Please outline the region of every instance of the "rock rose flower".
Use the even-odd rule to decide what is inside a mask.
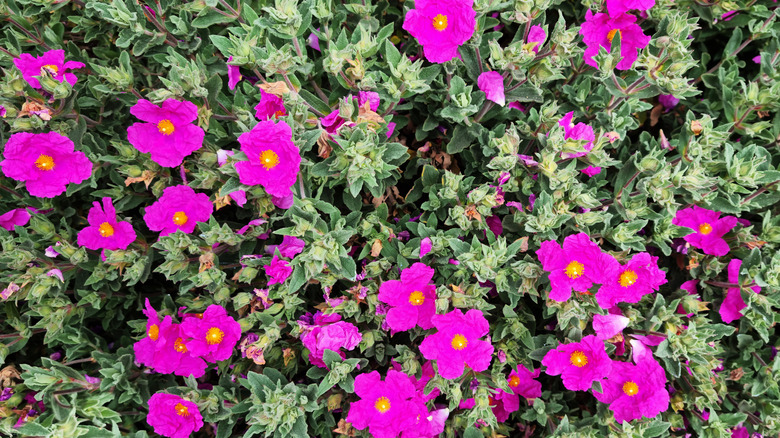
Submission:
[[[151,160],[163,167],[174,167],[182,164],[183,159],[202,147],[205,134],[202,128],[192,123],[198,119],[198,107],[191,102],[172,99],[165,100],[160,107],[144,99],[139,99],[137,103],[130,109],[130,113],[145,123],[135,123],[127,129],[128,141],[142,153],[151,153]]]
[[[693,229],[693,233],[684,236],[685,240],[694,247],[699,248],[706,254],[721,256],[727,255],[730,249],[728,244],[722,237],[737,225],[737,218],[732,216],[727,216],[720,219],[721,212],[712,211],[698,206],[692,207],[678,211],[672,221],[674,225],[681,226]]]
[[[646,356],[635,365],[628,363],[615,361],[607,378],[601,384],[603,392],[592,392],[599,401],[610,404],[609,408],[614,412],[615,420],[619,423],[644,417],[653,418],[668,408],[670,399],[669,394],[665,388],[667,381],[665,370],[651,357]]]
[[[427,336],[420,345],[420,351],[427,360],[436,360],[439,374],[446,379],[454,379],[460,377],[463,373],[466,365],[476,372],[484,371],[489,367],[494,349],[491,343],[480,339],[488,334],[490,326],[480,310],[472,309],[465,314],[458,308],[446,314],[432,316],[432,324],[438,329],[437,333]]]
[[[126,249],[136,238],[136,234],[131,224],[125,221],[118,222],[112,200],[109,196],[102,198],[102,207],[98,201],[93,202],[93,206],[88,213],[88,221],[90,225],[79,232],[77,239],[78,244],[92,250],[103,249],[113,250]]]
[[[401,279],[385,281],[379,288],[378,300],[393,307],[387,312],[386,322],[393,331],[404,331],[409,330],[419,325],[422,329],[429,329],[433,327],[431,319],[435,313],[435,302],[436,298],[435,285],[430,284],[435,271],[426,265],[418,262],[401,272]]]
[[[621,70],[628,70],[637,58],[639,50],[647,46],[651,37],[644,34],[640,26],[636,24],[636,16],[625,13],[613,16],[603,13],[594,14],[589,9],[586,13],[585,23],[581,25],[580,35],[581,33],[587,48],[584,53],[584,59],[587,64],[597,68],[597,63],[593,58],[599,51],[599,46],[610,52],[612,40],[616,33],[620,32],[621,52],[621,59],[616,67]]]
[[[504,106],[506,102],[504,92],[504,80],[501,74],[495,71],[481,73],[477,81],[478,88],[486,94],[488,100],[496,103],[501,106]]]
[[[415,4],[415,9],[407,12],[403,26],[423,47],[424,56],[428,61],[436,63],[444,63],[458,56],[458,48],[473,35],[476,25],[476,13],[473,7],[473,0],[418,0]]]
[[[630,261],[611,273],[609,279],[605,281],[596,294],[597,303],[603,308],[608,309],[620,302],[635,303],[639,302],[643,296],[658,290],[660,286],[666,283],[666,273],[659,269],[657,262],[659,258],[643,252],[634,255]]]
[[[421,412],[420,405],[413,402],[412,398],[416,396],[417,392],[406,374],[393,370],[389,370],[383,382],[378,371],[358,375],[355,379],[354,387],[356,395],[360,397],[358,401],[351,403],[349,412],[346,421],[350,422],[357,429],[368,429],[372,436],[378,438],[396,438],[402,432],[415,426],[419,417],[428,414],[427,410]]]
[[[593,382],[606,377],[611,372],[612,362],[605,351],[604,342],[591,335],[582,338],[581,342],[562,344],[547,353],[542,361],[548,375],[561,375],[564,387],[573,391],[590,389]]]
[[[163,436],[171,438],[189,438],[192,432],[200,430],[204,424],[202,416],[196,404],[179,396],[170,394],[160,393],[156,393],[148,401],[149,409],[149,413],[147,417],[147,423],[154,428],[154,432]]]
[[[160,236],[165,236],[179,230],[188,233],[194,232],[197,222],[208,222],[213,210],[213,205],[206,194],[196,193],[190,186],[180,185],[165,188],[163,194],[156,202],[146,208],[144,219],[149,229],[160,232]]]
[[[261,121],[251,131],[241,134],[238,139],[242,150],[250,160],[236,163],[235,165],[241,183],[247,185],[262,185],[266,192],[275,197],[284,198],[292,195],[291,187],[295,184],[300,168],[301,158],[299,150],[292,141],[292,131],[287,122]]]
[[[89,178],[92,172],[92,164],[84,153],[74,150],[74,143],[68,138],[56,132],[52,132],[35,134],[23,132],[12,134],[9,138],[3,151],[4,160],[0,164],[3,174],[7,177],[20,181],[25,181],[28,192],[33,196],[47,198],[52,198],[65,192],[67,185],[71,183],[78,184]]]
[[[74,61],[65,61],[65,54],[64,50],[50,50],[39,57],[35,57],[30,54],[22,53],[19,58],[13,60],[14,64],[22,73],[23,79],[32,87],[38,89],[42,87],[37,77],[43,75],[45,71],[55,80],[61,83],[66,81],[72,86],[77,83],[77,76],[67,70],[83,68],[85,64]]]

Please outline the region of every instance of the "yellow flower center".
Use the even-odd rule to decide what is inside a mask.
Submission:
[[[577,350],[572,353],[570,357],[570,363],[575,366],[579,368],[586,366],[588,363],[588,359],[586,355],[581,351]]]
[[[454,349],[459,351],[464,349],[468,344],[468,342],[464,335],[459,334],[455,334],[452,339],[451,341],[451,345]]]
[[[639,390],[639,388],[637,384],[632,381],[628,381],[626,382],[625,382],[622,388],[623,391],[626,395],[631,396],[638,394]]]
[[[188,218],[185,212],[183,211],[179,211],[174,214],[172,221],[173,220],[174,224],[181,226],[185,224],[188,220]]]
[[[568,277],[572,279],[576,279],[580,277],[584,274],[584,265],[576,260],[569,263],[565,269],[565,273]]]
[[[273,114],[274,118],[278,118],[277,119],[284,116],[285,115],[285,111],[283,110],[278,110]]]
[[[216,327],[211,327],[206,334],[206,342],[210,345],[215,345],[221,343],[224,337],[224,332],[220,329]]]
[[[177,352],[181,353],[185,353],[189,351],[188,350],[181,337],[177,338],[174,344],[174,348]]]
[[[510,387],[515,388],[520,385],[520,378],[517,376],[512,376],[509,380],[508,384],[509,384]]]
[[[154,341],[158,341],[157,340],[159,336],[159,328],[155,323],[148,328],[148,337]]]
[[[267,170],[271,170],[279,164],[279,156],[273,151],[269,149],[264,151],[260,155],[260,161],[262,166]]]
[[[175,130],[175,128],[173,124],[170,120],[166,119],[165,119],[158,122],[157,127],[159,132],[164,135],[168,135],[172,134]]]
[[[414,291],[410,294],[409,298],[409,302],[414,306],[418,306],[424,303],[425,299],[424,294],[420,291]]]
[[[51,170],[56,166],[52,157],[44,154],[41,154],[35,162],[35,166],[39,169],[45,171],[49,171]]]
[[[389,399],[386,397],[379,397],[375,402],[375,407],[377,411],[383,414],[390,410],[391,406]]]
[[[177,415],[184,417],[188,417],[190,414],[187,407],[185,406],[181,403],[177,403],[175,406],[175,410]]]
[[[711,233],[713,229],[711,225],[710,224],[705,222],[699,225],[699,232],[702,234],[707,235]]]
[[[622,287],[627,287],[635,284],[638,278],[637,274],[632,270],[626,270],[620,274],[619,278],[619,282]]]
[[[114,229],[112,225],[107,222],[103,222],[99,227],[99,234],[103,237],[111,237],[114,233]]]
[[[58,72],[58,68],[56,65],[48,64],[41,67],[41,73],[42,75],[44,71],[48,71],[52,76],[56,75]]]
[[[439,14],[434,17],[432,24],[433,22],[433,27],[438,31],[442,31],[446,29],[448,25],[448,20],[447,16],[442,14]]]
[[[619,29],[614,29],[610,31],[609,32],[607,35],[608,40],[610,43],[611,44],[613,39],[616,34],[619,34]]]

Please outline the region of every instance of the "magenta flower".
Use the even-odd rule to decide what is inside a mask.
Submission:
[[[527,40],[527,44],[534,43],[531,50],[535,53],[538,53],[539,49],[544,43],[546,39],[547,35],[543,28],[539,25],[535,25],[530,28]]]
[[[213,206],[207,194],[197,193],[190,187],[185,185],[166,187],[161,198],[145,209],[144,220],[151,231],[160,231],[160,236],[166,236],[179,230],[188,233],[193,232],[197,223],[208,221],[213,211]]]
[[[449,415],[449,409],[444,408],[431,411],[427,411],[424,405],[418,408],[420,412],[428,412],[427,415],[422,414],[414,426],[402,432],[400,438],[438,438],[444,431],[446,421]]]
[[[181,330],[181,326],[172,322],[171,316],[167,316],[161,321],[147,298],[144,313],[148,318],[147,323],[146,336],[133,345],[137,363],[153,368],[157,372],[165,374],[171,373],[181,376],[187,376],[192,375],[197,378],[205,374],[206,364],[203,359],[191,355],[185,343],[185,336]]]
[[[202,318],[194,317],[184,319],[181,325],[182,331],[188,340],[184,343],[192,355],[201,357],[210,362],[214,362],[229,359],[241,335],[241,326],[233,317],[229,316],[224,308],[218,305],[210,305],[202,315]]]
[[[144,99],[139,99],[137,103],[130,109],[130,113],[145,123],[135,123],[127,129],[128,141],[138,150],[143,153],[151,153],[151,160],[163,167],[174,167],[182,164],[183,159],[202,147],[205,134],[202,128],[192,123],[198,119],[198,108],[193,102],[170,99],[165,100],[160,107]]]
[[[580,35],[582,34],[587,48],[584,53],[584,59],[587,64],[597,68],[598,66],[593,58],[599,51],[599,47],[603,47],[609,52],[611,48],[611,43],[615,34],[620,32],[621,50],[621,59],[616,67],[621,70],[630,69],[633,63],[637,58],[639,50],[647,46],[651,37],[644,34],[640,26],[636,24],[636,17],[632,15],[623,13],[612,17],[604,13],[593,14],[589,9],[586,13],[585,23],[581,25]]]
[[[520,405],[519,402],[519,396],[513,393],[506,392],[500,389],[496,389],[496,393],[489,397],[489,405],[498,422],[501,423],[507,421],[511,413],[519,410]]]
[[[727,216],[720,219],[721,212],[714,211],[702,208],[698,206],[677,211],[675,218],[671,221],[674,225],[687,227],[696,230],[692,233],[684,236],[685,241],[697,248],[703,249],[703,253],[718,256],[727,255],[730,249],[728,243],[721,237],[733,229],[737,222],[737,218],[732,216]]]
[[[27,208],[18,208],[9,211],[0,216],[0,226],[4,228],[9,231],[13,231],[17,225],[20,226],[25,226],[30,220],[31,216]]]
[[[367,91],[359,91],[358,96],[358,103],[361,108],[367,102],[369,102],[369,109],[374,112],[378,111],[380,103],[380,97],[377,92]]]
[[[540,397],[542,392],[542,384],[534,379],[540,376],[540,369],[536,369],[532,372],[527,369],[524,365],[518,365],[516,369],[511,372],[507,380],[509,386],[514,394],[521,396],[527,399],[532,399]]]
[[[426,237],[421,240],[420,244],[419,255],[420,258],[424,257],[427,254],[432,250],[432,240],[428,237]]]
[[[418,0],[415,4],[415,9],[407,12],[403,26],[423,47],[425,57],[428,61],[436,63],[444,63],[458,56],[458,48],[473,35],[476,25],[476,13],[473,8],[473,0]]]
[[[112,250],[125,249],[136,239],[136,234],[131,224],[125,221],[118,222],[116,216],[116,212],[111,197],[104,197],[102,200],[103,207],[98,201],[93,202],[93,206],[88,213],[88,222],[90,225],[79,232],[77,239],[78,244],[91,250],[104,249]]]
[[[192,432],[200,430],[204,424],[202,416],[196,404],[179,396],[170,394],[160,393],[156,393],[148,400],[149,408],[149,413],[147,417],[147,423],[154,428],[154,432],[160,435],[171,438],[189,438]]]
[[[619,423],[644,417],[651,418],[668,409],[670,398],[665,386],[667,381],[666,375],[662,367],[653,358],[647,357],[635,364],[613,361],[611,371],[606,380],[601,382],[603,393],[592,392],[599,401],[610,404],[609,408],[614,412],[615,420]]]
[[[251,131],[241,134],[238,139],[242,150],[247,156],[249,160],[236,163],[235,165],[241,183],[247,185],[262,185],[266,192],[273,196],[282,198],[292,195],[291,187],[295,184],[300,168],[301,158],[299,150],[292,141],[292,131],[289,125],[283,121],[276,122],[270,121],[264,121],[258,123]]]
[[[302,324],[303,331],[301,335],[301,339],[305,347],[310,351],[309,359],[312,364],[321,368],[327,368],[322,358],[325,350],[331,350],[340,354],[342,358],[346,357],[340,349],[352,350],[361,342],[362,336],[358,328],[354,325],[344,321],[340,321],[341,316],[337,314],[327,315],[318,312],[314,318],[315,326],[305,326]]]
[[[672,95],[667,95],[663,94],[658,96],[658,100],[663,106],[666,111],[668,111],[675,107],[679,103],[679,99],[676,98]]]
[[[607,340],[622,332],[627,327],[630,320],[625,316],[618,314],[612,314],[604,315],[596,314],[593,318],[593,328],[596,333],[597,340]]]
[[[3,174],[7,177],[20,181],[25,181],[28,192],[33,196],[47,198],[52,198],[64,192],[68,183],[78,184],[89,178],[92,173],[92,163],[83,152],[74,150],[74,143],[68,138],[56,132],[52,132],[35,134],[23,132],[12,134],[9,138],[3,151],[4,160],[0,164]]]
[[[278,255],[274,255],[270,264],[264,266],[264,270],[270,279],[268,286],[275,284],[281,284],[285,282],[288,277],[292,274],[293,268],[289,266],[289,262],[285,260],[280,259]]]
[[[340,113],[339,110],[335,110],[325,116],[321,118],[320,121],[321,125],[325,128],[326,132],[331,135],[336,135],[339,128],[347,122],[344,119],[340,117]]]
[[[634,10],[645,11],[650,9],[655,6],[655,0],[606,0],[606,4],[609,16],[616,17],[630,10]]]
[[[438,329],[437,333],[427,336],[420,345],[420,351],[426,359],[437,361],[439,375],[446,379],[454,379],[460,377],[463,373],[466,365],[476,372],[484,371],[489,367],[494,349],[493,345],[488,341],[478,340],[489,333],[489,325],[481,311],[474,309],[468,310],[465,315],[460,309],[456,309],[446,314],[432,316],[432,324]]]
[[[562,157],[567,158],[574,158],[584,156],[590,151],[592,150],[595,137],[592,127],[581,122],[577,123],[576,125],[572,122],[573,118],[573,110],[564,116],[559,122],[559,124],[564,130],[564,140],[584,141],[588,142],[583,145],[584,151],[571,153],[562,153]]]
[[[619,263],[610,255],[602,252],[596,243],[592,242],[586,233],[580,233],[566,237],[562,248],[557,242],[551,240],[542,242],[540,248],[536,253],[544,270],[550,272],[549,277],[552,289],[548,298],[560,302],[568,300],[571,296],[572,289],[579,292],[586,292],[595,282],[599,283],[605,278],[618,269]]]
[[[658,258],[643,252],[634,255],[628,263],[619,267],[608,279],[604,281],[602,286],[596,294],[596,301],[601,307],[608,309],[620,302],[636,303],[640,301],[643,296],[658,291],[659,287],[667,282],[665,272],[659,269],[657,262]]]
[[[729,287],[726,296],[719,310],[720,315],[724,323],[730,323],[741,318],[742,315],[741,310],[748,307],[741,295],[741,287]],[[729,263],[727,270],[729,283],[735,284],[739,284],[739,272],[742,264],[742,260],[732,259]],[[749,288],[756,293],[760,293],[762,287],[755,285]]]
[[[587,390],[591,388],[591,383],[607,376],[611,372],[612,363],[605,350],[604,343],[592,335],[582,337],[581,342],[565,344],[561,344],[555,349],[549,351],[542,360],[542,365],[547,367],[546,374],[551,375],[561,375],[565,387],[570,390]]]
[[[355,393],[361,399],[351,403],[349,412],[346,421],[350,423],[357,429],[368,429],[372,436],[378,438],[396,438],[400,433],[413,427],[417,422],[418,417],[428,413],[420,411],[420,405],[412,402],[412,398],[416,395],[416,391],[406,374],[393,370],[389,370],[383,382],[379,373],[374,371],[356,376],[354,384]]]
[[[242,78],[239,67],[234,65],[229,64],[233,59],[232,55],[228,59],[227,69],[228,77],[228,86],[230,90],[234,90],[237,84]]]
[[[436,287],[431,282],[435,271],[426,265],[418,262],[401,271],[401,280],[390,280],[382,283],[379,289],[378,300],[393,307],[387,312],[387,325],[394,331],[405,331],[419,325],[424,331],[433,327],[431,319],[435,313]]]
[[[602,169],[601,167],[593,166],[589,166],[585,168],[580,171],[590,177],[592,177],[600,173]]]
[[[504,106],[506,102],[504,92],[504,80],[501,74],[495,71],[481,73],[477,80],[478,88],[486,94],[487,99],[501,106]]]
[[[77,77],[72,73],[67,70],[83,68],[85,64],[74,61],[65,61],[65,54],[64,50],[50,50],[38,58],[26,53],[22,53],[19,58],[13,60],[14,64],[21,72],[25,81],[32,87],[38,89],[43,88],[36,77],[41,76],[46,72],[55,80],[61,83],[66,81],[72,86],[77,83]]]
[[[7,112],[6,108],[2,105],[0,105],[0,118],[5,118],[7,113]]]
[[[265,91],[261,89],[261,98],[258,104],[254,108],[256,111],[255,117],[262,121],[266,121],[287,115],[283,100],[279,96]]]
[[[277,248],[281,256],[292,259],[298,254],[302,252],[305,246],[305,241],[296,237],[285,235],[281,244],[279,245],[270,245],[266,247],[266,252],[273,253]]]

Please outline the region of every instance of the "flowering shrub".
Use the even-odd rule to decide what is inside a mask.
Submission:
[[[780,319],[780,5],[773,1],[608,0],[491,2],[483,0],[342,1],[320,0],[197,0],[189,2],[134,0],[0,1],[3,29],[0,35],[0,291],[0,435],[71,437],[489,437],[767,437],[780,435],[780,339],[774,326]]]

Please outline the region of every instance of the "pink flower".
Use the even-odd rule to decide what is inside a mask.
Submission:
[[[539,49],[544,43],[547,37],[546,33],[542,27],[538,25],[535,25],[530,28],[527,40],[527,44],[530,43],[536,43],[532,48],[533,53],[538,53]]]
[[[486,223],[489,229],[493,232],[495,236],[500,236],[503,232],[503,227],[501,217],[494,215],[486,218]]]
[[[143,153],[151,153],[151,160],[163,167],[173,167],[181,165],[184,159],[195,151],[201,148],[205,134],[203,129],[192,123],[198,119],[198,108],[193,102],[170,99],[165,100],[160,107],[144,99],[139,99],[137,103],[130,109],[130,113],[145,123],[138,122],[127,128],[128,141],[138,150]]]
[[[587,390],[591,388],[592,382],[599,380],[610,374],[612,363],[605,350],[604,343],[592,335],[582,337],[582,341],[577,343],[561,344],[555,349],[549,351],[542,360],[542,365],[547,367],[546,374],[551,375],[561,375],[565,387],[570,390]]]
[[[581,122],[575,125],[572,121],[573,119],[573,110],[564,116],[559,122],[559,124],[564,130],[564,140],[584,141],[588,141],[583,145],[584,151],[571,153],[562,153],[562,157],[567,158],[574,158],[586,155],[593,147],[593,141],[595,140],[595,136],[592,127]]]
[[[283,121],[276,122],[270,121],[264,121],[257,124],[251,131],[241,134],[238,139],[242,150],[247,156],[249,160],[236,163],[235,165],[241,183],[247,185],[262,185],[266,192],[273,196],[282,198],[292,195],[291,187],[295,184],[300,168],[301,158],[299,150],[292,141],[292,131],[289,125]]]
[[[395,438],[402,432],[415,426],[419,416],[426,415],[427,411],[421,412],[420,405],[413,402],[412,398],[416,395],[416,391],[406,374],[393,370],[388,370],[385,381],[382,381],[379,373],[375,371],[357,376],[354,383],[355,393],[361,399],[351,403],[349,412],[346,421],[351,423],[357,429],[363,429],[368,428],[371,435],[377,438]]]
[[[285,282],[288,277],[292,274],[293,269],[290,267],[288,262],[279,258],[278,255],[274,255],[270,264],[264,266],[264,270],[270,279],[268,286],[275,284],[281,284]]]
[[[202,416],[196,404],[179,396],[170,394],[160,393],[156,393],[148,400],[149,408],[149,413],[147,417],[148,424],[154,428],[154,432],[160,435],[171,438],[188,438],[192,432],[200,430],[204,424]]]
[[[273,253],[275,249],[278,249],[281,256],[292,259],[298,254],[302,252],[305,246],[305,241],[301,239],[297,238],[293,236],[284,236],[281,245],[270,245],[266,248],[266,252]]]
[[[667,379],[663,369],[653,358],[646,358],[635,365],[624,362],[613,362],[611,371],[606,380],[601,382],[603,393],[592,392],[599,401],[610,404],[609,408],[614,412],[615,420],[619,423],[644,417],[653,418],[668,408],[670,399],[669,394],[665,388]]]
[[[369,109],[374,112],[378,111],[380,103],[380,97],[377,92],[367,91],[359,91],[358,96],[358,103],[361,108],[365,102],[369,102]]]
[[[609,16],[616,17],[630,10],[634,10],[645,11],[650,9],[655,6],[655,0],[607,0],[606,4]]]
[[[206,362],[201,358],[191,355],[185,343],[185,336],[181,330],[181,326],[172,322],[171,316],[166,316],[161,322],[156,312],[151,306],[148,299],[146,299],[144,313],[148,319],[147,323],[146,336],[134,344],[134,350],[137,362],[151,368],[160,373],[166,374],[171,373],[181,376],[187,376],[192,375],[197,378],[205,374]]]
[[[227,69],[228,77],[228,86],[230,90],[234,90],[237,84],[242,78],[239,67],[234,65],[229,64],[233,59],[232,55],[228,59]]]
[[[7,300],[13,294],[21,289],[18,285],[12,282],[8,285],[8,286],[0,292],[0,296],[3,300]]]
[[[627,327],[630,320],[625,316],[613,314],[604,315],[596,314],[593,318],[593,326],[597,339],[602,340],[607,340],[622,332]]]
[[[643,252],[634,255],[626,265],[622,265],[615,271],[610,272],[608,279],[604,281],[602,286],[596,294],[597,303],[603,308],[608,309],[620,302],[636,303],[640,301],[644,295],[650,294],[658,290],[660,286],[666,283],[666,273],[658,268],[658,258]]]
[[[436,63],[444,63],[458,56],[458,48],[473,35],[476,25],[476,13],[473,8],[473,0],[418,0],[415,4],[415,9],[408,11],[402,28],[416,38],[424,50],[424,55],[428,61]]]
[[[733,428],[731,434],[731,438],[750,438],[750,434],[747,428],[743,426],[738,426],[740,427]]]
[[[504,80],[501,74],[495,71],[481,73],[477,80],[478,88],[486,94],[486,99],[501,105],[499,106],[504,106],[506,102],[504,92]]]
[[[309,37],[307,39],[308,45],[314,49],[318,51],[321,51],[319,42],[319,38],[314,33],[310,33]]]
[[[426,265],[418,262],[401,272],[401,280],[390,280],[381,284],[377,298],[380,301],[388,304],[393,307],[388,311],[386,320],[389,327],[394,331],[407,331],[418,325],[425,330],[433,327],[431,320],[436,311],[435,306],[436,294],[435,285],[430,284],[434,274],[434,270]]]
[[[586,292],[596,282],[600,283],[608,273],[613,272],[618,268],[618,262],[610,255],[602,252],[596,243],[592,242],[586,233],[579,233],[575,235],[567,236],[564,240],[563,248],[555,241],[550,240],[542,242],[540,248],[536,253],[544,270],[550,272],[549,277],[552,289],[548,298],[560,302],[568,300],[571,296],[572,289],[579,292]]]
[[[527,369],[524,365],[518,365],[516,369],[511,372],[507,380],[509,386],[514,394],[521,396],[527,399],[532,399],[540,397],[542,392],[542,384],[534,379],[539,377],[540,370],[536,369],[532,372]]]
[[[301,339],[305,347],[310,351],[309,359],[312,364],[321,368],[327,368],[322,358],[325,350],[331,350],[340,354],[342,358],[346,356],[340,349],[352,350],[361,342],[362,336],[358,328],[354,325],[344,321],[340,321],[341,316],[337,314],[325,315],[319,312],[314,317],[316,326],[310,327],[305,327],[301,335]]]
[[[88,213],[88,221],[90,225],[79,232],[77,239],[78,244],[91,250],[104,249],[112,250],[125,249],[136,239],[136,234],[131,224],[124,221],[118,222],[116,216],[116,212],[110,197],[104,197],[102,200],[103,208],[97,201],[93,202],[93,206]]]
[[[419,408],[421,412],[427,412],[427,415],[424,414],[420,416],[417,422],[413,427],[402,432],[400,436],[402,438],[438,438],[444,430],[446,421],[449,415],[449,409],[445,408],[431,411],[429,411],[423,406]]]
[[[246,195],[246,191],[242,190],[237,190],[228,194],[230,198],[234,200],[239,207],[243,207],[246,203],[247,201]]]
[[[17,225],[20,226],[25,226],[30,220],[31,216],[27,208],[18,208],[9,211],[0,216],[0,226],[4,228],[9,231],[13,231]]]
[[[741,287],[729,287],[726,296],[719,310],[720,315],[724,323],[730,323],[741,318],[742,315],[741,310],[747,307],[747,305],[742,297],[741,291]],[[735,284],[739,284],[739,272],[742,264],[742,260],[732,259],[727,267],[729,283]],[[756,293],[760,293],[761,287],[756,285],[749,288]]]
[[[524,113],[527,111],[527,107],[518,101],[513,101],[515,102],[511,102],[506,106],[509,108],[516,109]]]
[[[685,236],[684,239],[694,247],[702,249],[704,253],[717,256],[727,255],[730,249],[728,243],[721,237],[733,229],[737,222],[737,218],[732,216],[727,216],[720,219],[721,212],[714,211],[702,208],[698,206],[677,211],[675,218],[671,221],[674,225],[692,228],[694,232]]]
[[[321,124],[330,135],[336,135],[338,130],[346,121],[342,118],[340,116],[339,110],[334,110],[326,116],[321,118],[320,121]]]
[[[283,100],[279,96],[265,91],[261,89],[261,98],[258,104],[254,108],[256,111],[255,117],[261,121],[265,121],[278,118],[287,115]]]
[[[56,132],[52,132],[35,134],[23,132],[12,134],[9,138],[3,151],[4,159],[0,165],[5,176],[19,181],[25,181],[28,192],[33,196],[47,198],[52,198],[64,192],[68,183],[78,184],[89,178],[92,173],[92,164],[84,153],[74,150],[74,143],[68,138]]]
[[[185,318],[181,325],[182,331],[186,338],[185,344],[191,355],[201,357],[210,362],[214,362],[229,359],[237,342],[241,336],[241,326],[233,317],[229,316],[224,308],[218,305],[210,305],[202,315],[202,318],[195,317]]]
[[[6,108],[2,105],[0,105],[0,118],[5,118],[7,113],[7,112]]]
[[[640,26],[636,24],[636,17],[626,13],[610,17],[608,14],[600,13],[594,15],[589,9],[586,13],[586,21],[582,24],[580,32],[583,36],[587,48],[584,53],[584,59],[587,64],[597,68],[598,66],[593,58],[599,51],[599,46],[610,52],[612,39],[616,33],[620,31],[621,51],[621,59],[616,67],[621,70],[629,70],[638,56],[638,50],[647,46],[651,37],[644,34]]]
[[[423,257],[431,251],[432,247],[432,242],[430,238],[426,237],[421,240],[419,253],[419,257],[421,258]]]
[[[67,70],[83,68],[85,64],[74,61],[65,61],[65,54],[64,50],[49,50],[39,57],[35,57],[26,53],[22,53],[19,58],[13,60],[14,64],[21,72],[25,81],[32,87],[38,89],[43,88],[36,77],[41,76],[46,72],[55,80],[61,83],[66,81],[72,86],[77,83],[77,77],[72,73]]]
[[[501,423],[507,421],[511,413],[519,410],[519,396],[515,394],[506,392],[500,389],[496,389],[496,393],[489,397],[489,405],[498,422]]]
[[[146,209],[144,220],[149,228],[154,231],[160,231],[160,236],[166,236],[179,230],[188,233],[193,232],[198,222],[208,221],[213,211],[213,206],[207,194],[197,193],[190,187],[185,185],[179,185],[165,188],[160,198]]]
[[[466,365],[476,372],[485,371],[489,367],[494,349],[490,342],[478,339],[487,335],[489,331],[489,324],[480,310],[472,309],[467,311],[465,315],[460,309],[456,309],[446,314],[432,316],[432,324],[438,329],[437,333],[427,336],[420,345],[420,351],[427,360],[436,360],[439,374],[446,379],[454,379],[461,376]]]
[[[658,100],[663,106],[667,111],[673,108],[679,103],[679,99],[676,98],[672,95],[667,95],[663,94],[658,96]]]
[[[234,156],[235,152],[221,149],[217,151],[217,160],[218,164],[220,167],[227,163],[228,157],[230,156]]]
[[[601,167],[593,166],[589,166],[585,168],[580,171],[590,177],[592,177],[600,173],[602,169]]]

